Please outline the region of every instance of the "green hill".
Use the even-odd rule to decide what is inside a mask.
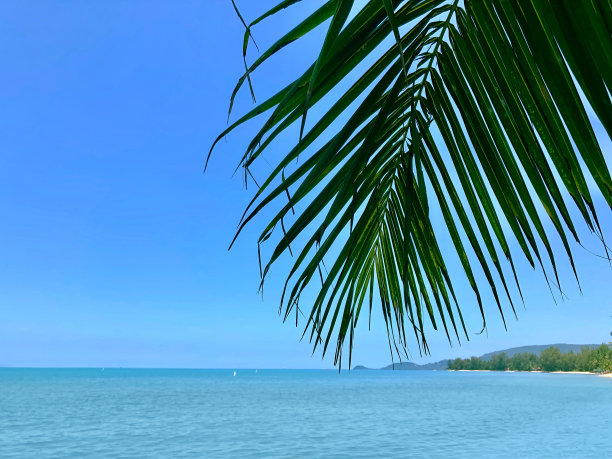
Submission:
[[[521,353],[528,353],[538,355],[545,349],[552,347],[557,347],[563,354],[571,352],[578,353],[584,347],[592,349],[598,347],[598,344],[574,344],[558,343],[560,344],[538,345],[531,345],[512,348],[496,351],[482,355],[480,359],[485,360],[489,360],[494,356],[498,354],[505,353],[508,358],[512,357],[516,354]],[[442,360],[438,362],[420,365],[410,362],[404,362],[391,364],[379,369],[382,370],[445,370],[447,369],[449,360]],[[370,370],[372,369],[361,365],[353,367],[353,370]]]
[[[448,360],[443,360],[438,362],[420,365],[412,362],[403,362],[391,364],[384,367],[375,370],[398,370],[402,371],[421,370],[446,370],[448,367]],[[353,370],[372,370],[374,369],[359,365],[353,368]]]
[[[591,349],[598,347],[600,344],[572,344],[558,343],[560,344],[538,345],[531,345],[512,348],[493,352],[485,354],[479,357],[483,360],[489,360],[494,356],[498,354],[505,353],[507,357],[512,357],[516,354],[521,353],[528,353],[538,355],[545,349],[552,347],[557,347],[563,355],[570,352],[579,353],[584,346]]]

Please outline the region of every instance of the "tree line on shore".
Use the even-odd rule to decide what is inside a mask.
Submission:
[[[612,345],[603,344],[595,349],[586,347],[577,353],[571,352],[563,353],[556,347],[551,347],[544,350],[538,355],[531,353],[519,353],[509,357],[504,353],[496,354],[488,360],[484,360],[478,357],[472,357],[468,359],[459,358],[449,361],[448,370],[457,370],[530,371],[555,371],[612,372]]]

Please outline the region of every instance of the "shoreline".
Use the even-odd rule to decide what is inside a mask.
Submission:
[[[612,378],[612,373],[598,373],[586,371],[557,371],[547,372],[539,370],[524,371],[516,370],[463,370],[448,370],[446,371],[469,372],[488,372],[511,373],[535,373],[558,374],[564,374],[587,375],[593,375],[608,378]]]

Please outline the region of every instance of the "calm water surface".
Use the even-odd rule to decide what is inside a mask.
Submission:
[[[339,374],[334,371],[238,370],[235,377],[232,370],[25,369],[0,369],[0,458],[94,457],[213,458],[229,457],[275,458],[324,457],[612,457],[612,379],[586,375],[445,372],[357,371]]]

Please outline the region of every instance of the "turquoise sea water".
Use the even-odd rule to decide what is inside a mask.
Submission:
[[[586,375],[397,371],[357,371],[349,372],[294,370],[236,370],[194,370],[64,369],[0,369],[0,458],[95,457],[212,458],[349,457],[603,457],[612,455],[612,379]]]

